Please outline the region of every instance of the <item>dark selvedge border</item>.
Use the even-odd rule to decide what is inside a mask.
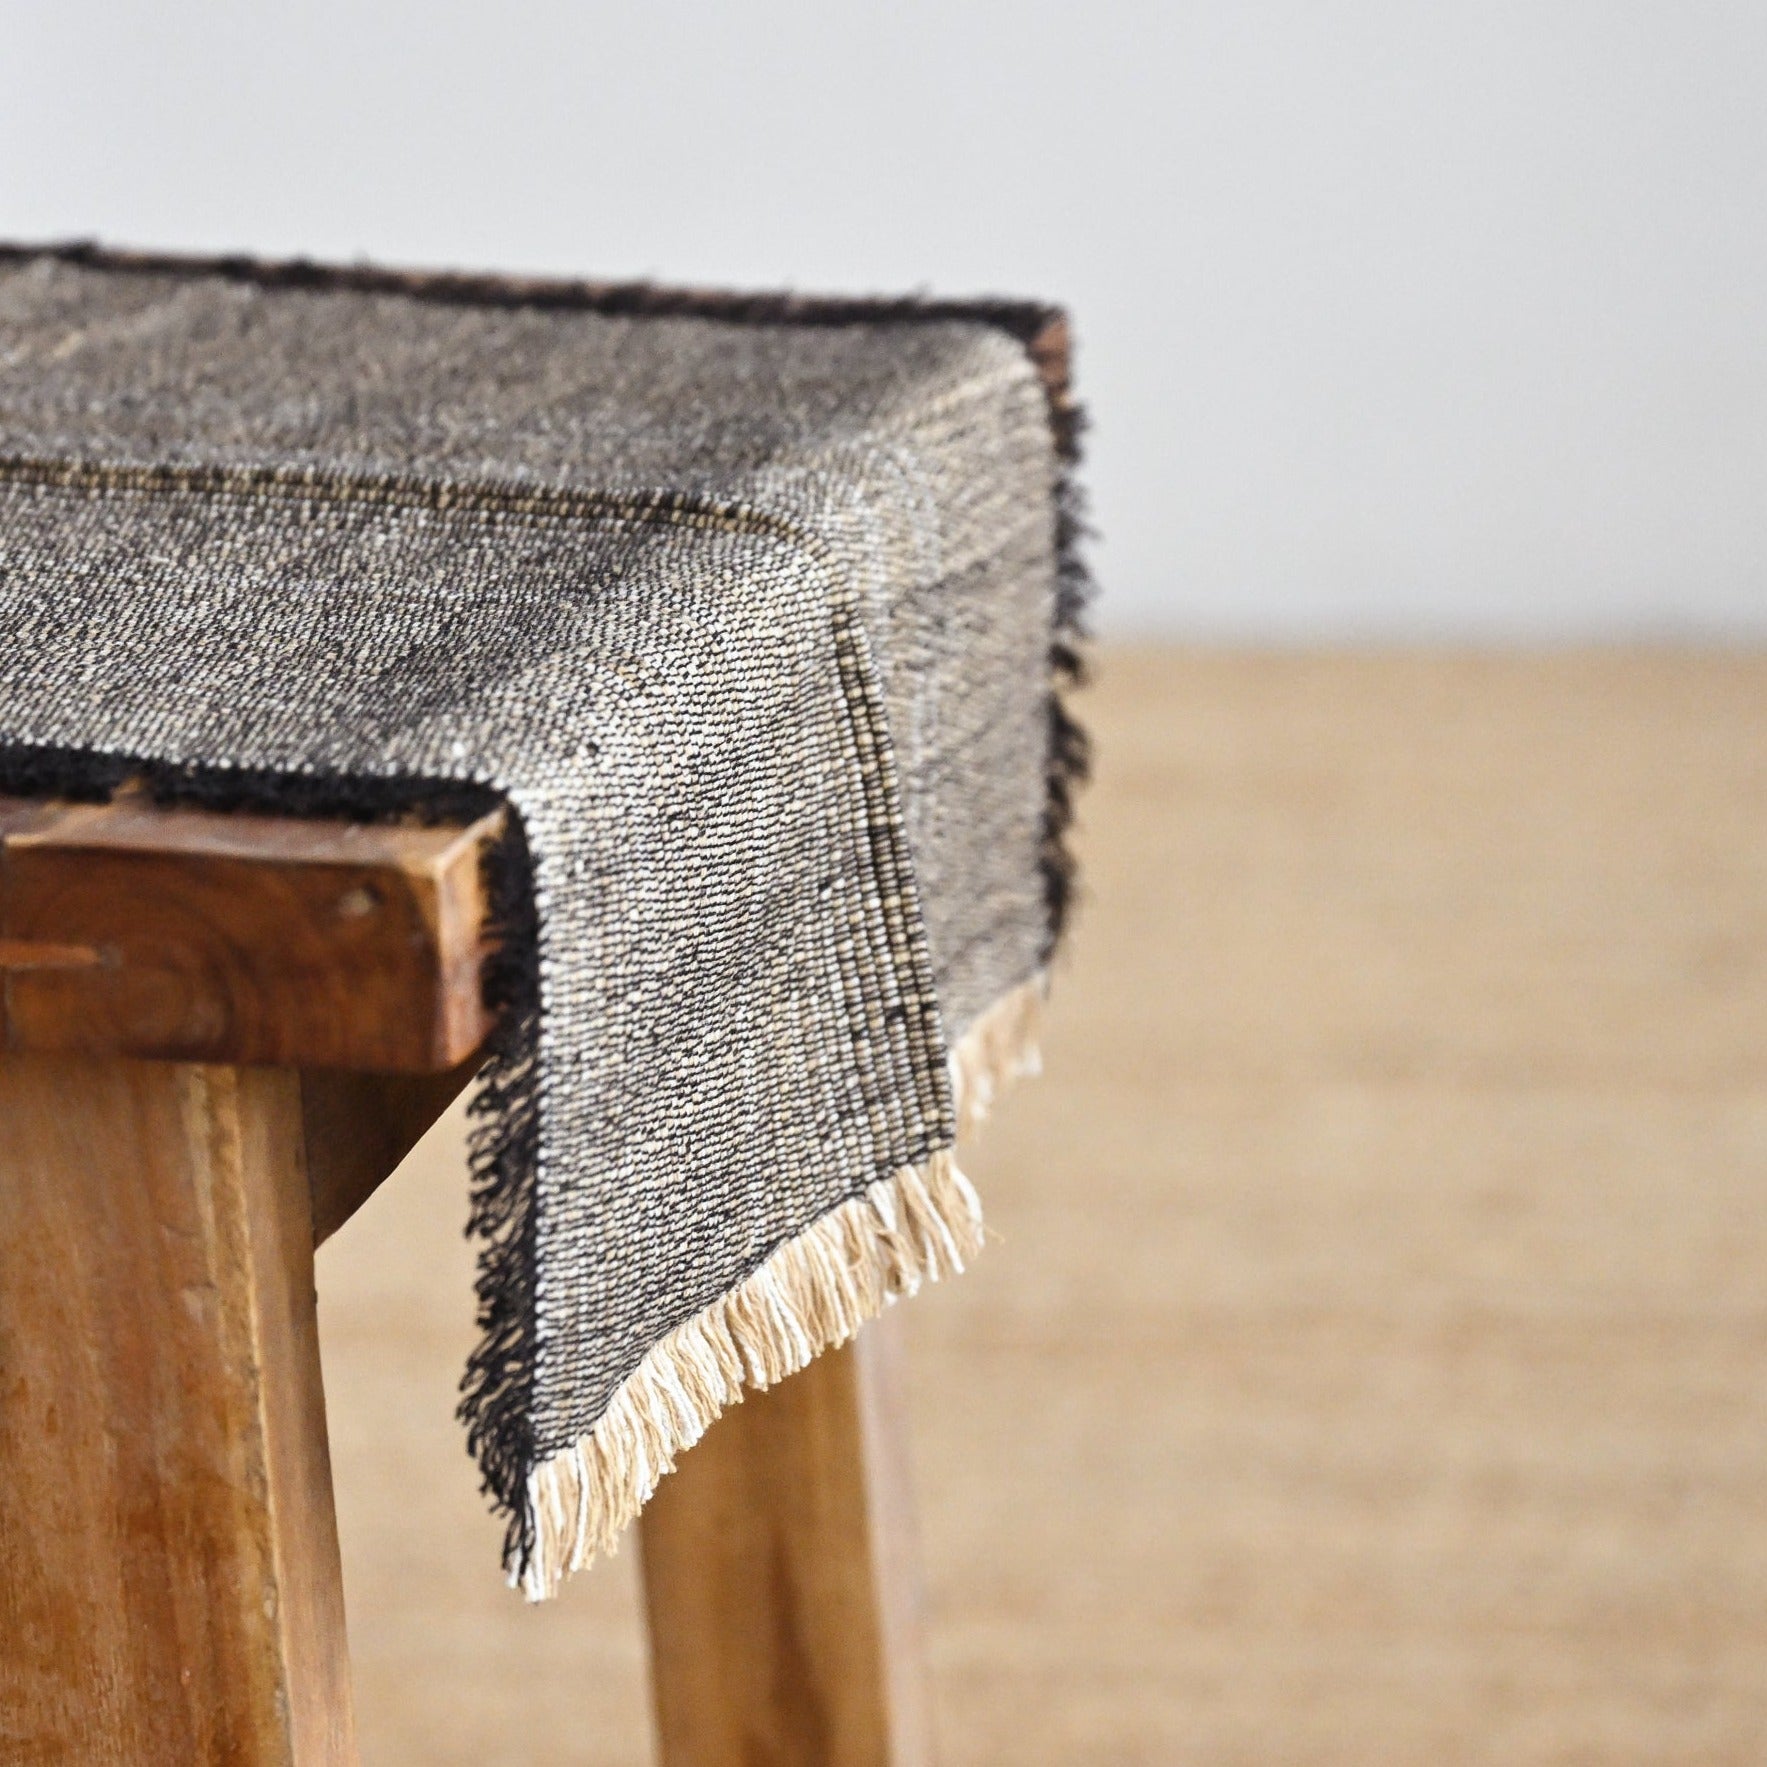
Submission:
[[[615,282],[318,263],[307,259],[268,260],[241,254],[206,255],[136,251],[77,240],[34,245],[0,242],[0,265],[50,258],[91,269],[173,277],[222,279],[267,288],[395,294],[444,305],[596,312],[612,316],[701,318],[725,322],[823,327],[900,322],[953,321],[988,324],[1008,332],[1025,346],[1044,383],[1059,451],[1065,459],[1076,458],[1083,418],[1070,393],[1071,350],[1067,314],[1054,305],[992,296],[961,300],[915,296],[893,297],[808,296],[786,291],[741,292],[660,286],[644,281]]]
[[[647,282],[609,282],[316,263],[306,259],[270,260],[243,255],[202,256],[106,248],[90,240],[34,245],[0,243],[0,267],[45,257],[95,270],[232,281],[270,289],[383,293],[446,305],[594,312],[617,316],[690,317],[724,322],[814,326],[951,321],[988,324],[1009,333],[1024,346],[1044,386],[1059,467],[1054,509],[1057,591],[1051,642],[1046,795],[1040,861],[1048,920],[1043,955],[1046,964],[1062,939],[1074,902],[1077,865],[1069,844],[1076,796],[1090,773],[1090,742],[1069,708],[1069,696],[1086,681],[1087,612],[1095,591],[1083,549],[1090,532],[1077,474],[1087,418],[1073,391],[1070,320],[1060,307],[1026,300],[842,297],[661,287]]]

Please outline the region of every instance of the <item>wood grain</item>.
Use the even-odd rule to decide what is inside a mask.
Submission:
[[[361,1207],[470,1083],[480,1064],[475,1054],[455,1068],[436,1074],[392,1075],[313,1069],[301,1075],[302,1110],[315,1246],[325,1243]]]
[[[0,1046],[10,1049],[146,1056],[203,1062],[430,1072],[452,1068],[479,1047],[490,1029],[478,982],[487,946],[481,857],[502,826],[497,814],[462,828],[384,827],[162,808],[126,795],[106,805],[42,805],[0,801]]]
[[[655,1700],[662,1767],[923,1767],[931,1760],[918,1624],[919,1573],[902,1435],[904,1425],[892,1322],[881,1321],[777,1387],[752,1395],[717,1423],[663,1483],[641,1521]]]
[[[338,1767],[355,1760],[339,1568],[314,1308],[312,1242],[297,1079],[292,1073],[34,1055],[0,1057],[0,1728],[0,1759],[111,1764],[214,1762]]]

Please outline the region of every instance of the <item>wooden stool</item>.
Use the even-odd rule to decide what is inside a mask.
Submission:
[[[126,793],[105,806],[0,802],[0,1760],[185,1767],[199,1762],[341,1764],[355,1759],[339,1558],[315,1320],[314,1249],[352,1214],[465,1084],[490,1028],[477,987],[486,941],[480,862],[500,819],[451,828],[372,827],[161,808]],[[666,1767],[816,1763],[820,1767],[900,1767],[927,1759],[912,1537],[889,1334],[877,1328],[723,1419],[656,1493],[642,1526],[657,1713]]]

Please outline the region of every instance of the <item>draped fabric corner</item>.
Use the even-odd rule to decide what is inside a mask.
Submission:
[[[956,1138],[1035,1057],[1036,1014],[1073,885],[1066,836],[1087,747],[1064,702],[1079,677],[1085,584],[1064,318],[1034,304],[837,301],[132,256],[69,247],[0,252],[0,791],[101,797],[129,779],[165,799],[307,814],[447,818],[495,801],[511,812],[487,880],[498,939],[483,982],[499,1026],[475,1095],[469,1231],[480,1241],[480,1338],[463,1383],[462,1417],[491,1498],[507,1517],[506,1569],[536,1599],[613,1542],[684,1448],[747,1387],[778,1381],[924,1281],[960,1270],[980,1245],[980,1205],[953,1157]]]

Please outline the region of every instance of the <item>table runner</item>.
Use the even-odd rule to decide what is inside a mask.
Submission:
[[[444,817],[504,802],[510,833],[488,864],[500,938],[484,984],[501,1017],[476,1093],[470,1231],[480,1241],[479,1342],[463,1382],[462,1421],[506,1530],[508,1573],[535,1599],[612,1543],[674,1460],[745,1387],[781,1379],[925,1279],[961,1269],[980,1242],[980,1206],[952,1156],[958,1128],[1034,1057],[1034,1016],[1071,887],[1064,837],[1085,743],[1067,713],[1085,588],[1071,475],[1077,440],[1061,314],[1034,304],[828,301],[131,256],[71,247],[0,253],[0,790],[95,796],[140,779],[159,797],[296,813]]]

